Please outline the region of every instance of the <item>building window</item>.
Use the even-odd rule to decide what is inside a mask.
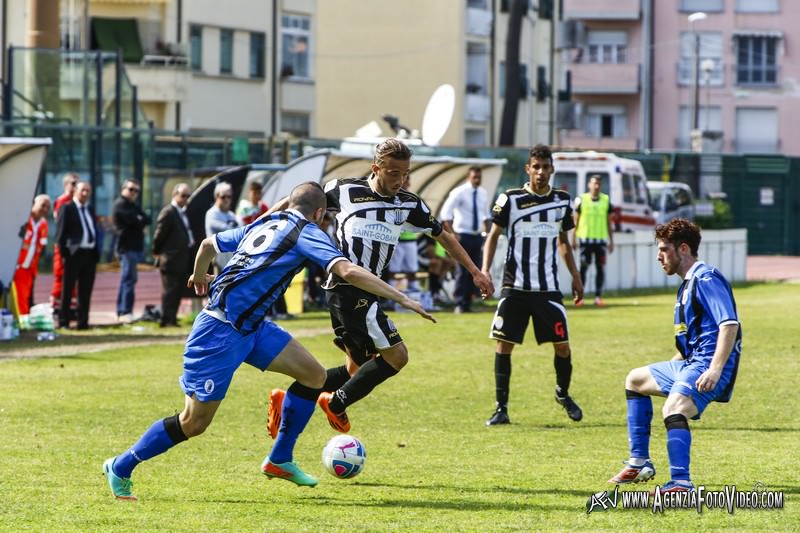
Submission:
[[[464,134],[464,141],[465,145],[470,146],[487,146],[486,137],[486,132],[484,129],[466,128]]]
[[[685,86],[692,86],[694,82],[695,69],[699,67],[698,76],[698,83],[702,86],[708,85],[713,86],[724,86],[724,72],[722,60],[723,44],[723,38],[722,33],[714,32],[683,32],[681,36],[680,46],[681,56],[678,68],[678,84]],[[703,69],[703,63],[707,59],[713,63],[713,67],[707,73]],[[699,37],[699,65],[695,61],[695,49],[697,45],[696,37]]]
[[[466,75],[467,79],[466,92],[469,94],[475,94],[486,95],[489,77],[489,53],[487,44],[472,42],[467,42],[467,70]]]
[[[587,136],[596,138],[601,137],[625,137],[627,134],[627,121],[626,112],[624,106],[608,105],[590,105],[586,107],[586,112],[584,122],[584,132]]]
[[[681,106],[679,112],[678,135],[676,141],[676,149],[691,150],[691,132],[694,120],[692,106]],[[698,129],[705,131],[722,131],[722,111],[720,106],[704,106],[700,105],[698,109]],[[705,98],[701,93],[701,99]]]
[[[735,150],[740,153],[777,153],[779,149],[778,124],[778,111],[774,108],[736,108],[736,127]]]
[[[190,65],[193,71],[202,71],[202,26],[198,25],[190,25],[190,51],[191,55],[190,60]]]
[[[260,32],[250,32],[250,57],[249,74],[251,78],[264,78],[265,74],[265,34]]]
[[[308,114],[291,112],[283,112],[281,116],[281,130],[284,132],[289,133],[299,138],[308,138],[310,135],[310,118]]]
[[[701,11],[704,12],[722,12],[724,9],[724,0],[680,0],[680,12],[689,12],[689,13]]]
[[[467,7],[469,8],[488,9],[487,0],[467,0]]]
[[[282,54],[281,77],[285,78],[289,77],[310,79],[310,67],[309,63],[310,49],[310,17],[295,15],[282,15]]]
[[[737,55],[736,76],[737,85],[777,85],[777,72],[776,53],[778,37],[772,36],[748,35],[737,35],[736,40]]]
[[[779,12],[779,4],[778,0],[736,0],[736,11],[746,13],[775,13]]]
[[[220,29],[220,74],[233,74],[233,30],[229,29]]]
[[[586,61],[589,63],[625,63],[627,54],[627,33],[624,31],[589,31],[587,37],[587,44],[585,49]]]

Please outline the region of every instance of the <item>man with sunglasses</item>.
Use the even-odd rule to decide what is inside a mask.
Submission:
[[[115,251],[121,266],[121,274],[116,306],[118,321],[130,324],[133,320],[133,309],[135,297],[135,286],[138,279],[137,270],[137,265],[141,258],[144,246],[144,228],[151,223],[150,217],[143,212],[137,200],[141,191],[141,184],[136,179],[127,179],[123,184],[119,197],[114,204],[112,214],[112,220],[117,236],[116,247]]]
[[[185,183],[178,183],[173,189],[171,202],[161,210],[158,216],[152,246],[152,253],[156,257],[161,277],[162,287],[161,312],[160,327],[178,326],[177,315],[186,280],[191,271],[195,242],[185,209],[191,194],[191,187]]]

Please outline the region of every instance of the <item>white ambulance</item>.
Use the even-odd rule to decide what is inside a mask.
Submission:
[[[637,160],[622,158],[610,153],[602,153],[591,151],[584,152],[553,152],[554,172],[551,182],[552,187],[567,191],[574,199],[587,191],[587,184],[590,177],[596,174],[602,177],[601,191],[609,195],[610,202],[614,208],[614,221],[616,231],[653,230],[656,223],[650,203],[647,185],[647,178],[641,163]]]

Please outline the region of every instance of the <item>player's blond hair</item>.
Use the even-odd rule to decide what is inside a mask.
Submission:
[[[403,142],[395,138],[388,138],[379,144],[375,149],[374,162],[375,164],[380,165],[385,159],[389,158],[397,160],[409,160],[412,155],[410,148]]]

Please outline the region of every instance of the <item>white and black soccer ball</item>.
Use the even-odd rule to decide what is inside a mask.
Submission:
[[[342,434],[334,437],[329,440],[322,452],[322,462],[328,472],[335,477],[342,479],[352,478],[357,475],[363,470],[366,460],[366,452],[363,444],[356,438],[352,436]]]

